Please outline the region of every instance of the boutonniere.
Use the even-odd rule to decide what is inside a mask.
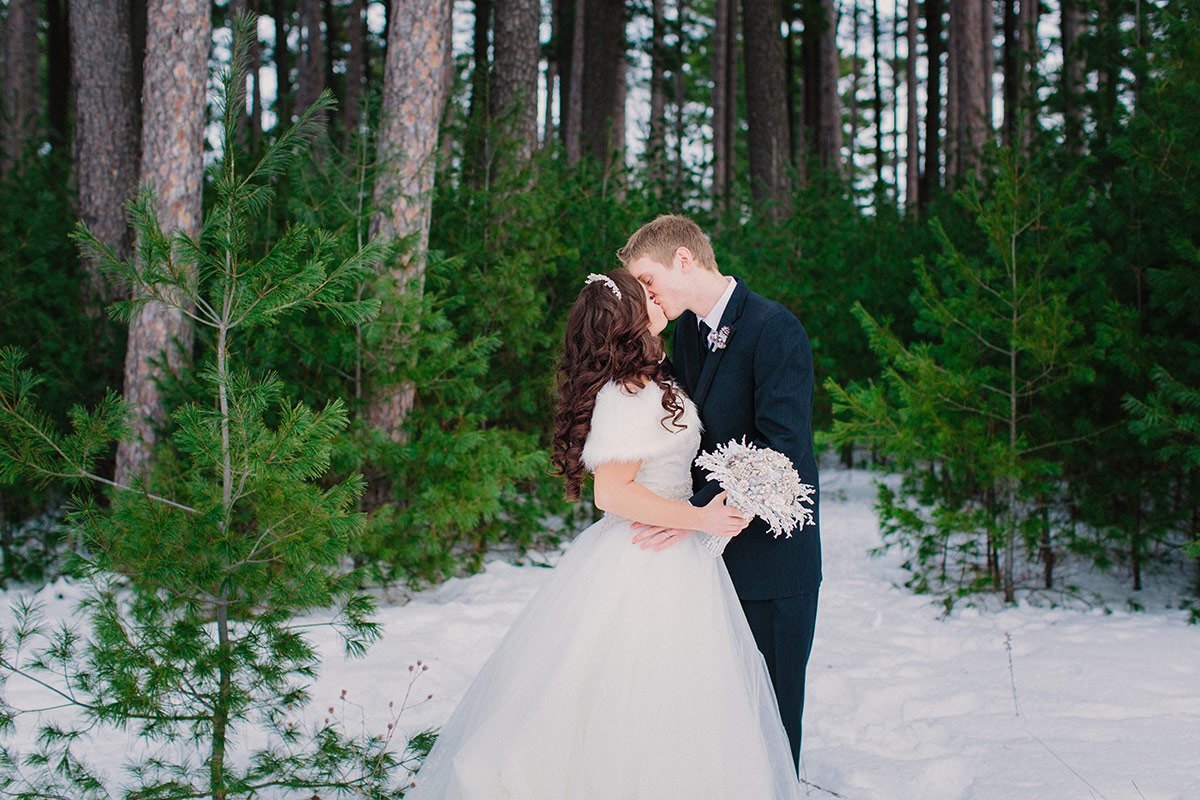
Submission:
[[[726,325],[717,330],[710,331],[707,337],[708,347],[714,352],[725,348],[731,332],[730,326]]]

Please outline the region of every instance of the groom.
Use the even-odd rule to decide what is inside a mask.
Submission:
[[[803,326],[787,308],[749,291],[743,282],[719,273],[710,241],[696,223],[681,215],[663,215],[641,227],[616,255],[645,286],[669,319],[677,320],[671,356],[675,374],[696,405],[704,427],[700,449],[710,451],[718,444],[743,438],[786,454],[798,471],[801,481],[818,488],[818,475],[813,451],[811,418],[814,380],[810,344]],[[773,538],[766,524],[757,519],[728,543],[723,556],[757,644],[766,662],[798,769],[806,667],[813,640],[821,573],[819,527],[793,530],[791,538]],[[673,544],[693,532],[643,526],[634,542],[659,549]],[[721,491],[718,484],[693,467],[693,505],[704,505]],[[819,501],[814,501],[814,516],[819,522]]]

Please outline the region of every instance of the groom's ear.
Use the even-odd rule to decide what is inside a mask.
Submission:
[[[693,253],[685,246],[679,246],[675,252],[673,260],[678,260],[680,269],[685,271],[695,263]]]

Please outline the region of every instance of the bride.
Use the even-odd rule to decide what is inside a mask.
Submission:
[[[661,339],[666,318],[633,275],[620,267],[603,276],[590,276],[570,313],[558,375],[559,396],[552,459],[571,499],[579,497],[585,469],[594,473],[594,498],[604,516],[576,537],[539,592],[528,603],[447,722],[407,796],[411,800],[766,800],[801,797],[799,782],[766,667],[754,641],[722,559],[710,556],[696,536],[656,553],[632,544],[632,521],[733,537],[748,523],[721,495],[704,508],[690,506],[692,464],[701,438],[696,408],[664,371]]]

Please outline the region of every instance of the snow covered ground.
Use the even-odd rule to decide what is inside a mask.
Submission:
[[[1134,614],[1115,583],[1102,588],[1109,608],[1050,608],[1026,603],[1014,608],[962,608],[946,618],[941,607],[904,589],[899,554],[871,558],[867,552],[879,543],[871,475],[860,471],[827,470],[822,473],[822,527],[825,573],[805,716],[804,773],[811,797],[857,800],[1200,800],[1200,631],[1171,598],[1171,586],[1137,599],[1147,610]],[[398,728],[405,735],[443,723],[519,610],[547,577],[554,555],[533,557],[520,566],[494,560],[481,575],[456,580],[379,610],[385,637],[360,660],[345,660],[331,631],[317,633],[326,660],[313,692],[313,717],[333,709],[350,730],[382,731],[408,695]],[[70,605],[51,588],[42,593],[51,614],[67,614]],[[94,755],[120,748],[123,736],[109,737]],[[408,671],[420,659],[429,669]],[[32,733],[32,725],[22,725],[21,739]]]

